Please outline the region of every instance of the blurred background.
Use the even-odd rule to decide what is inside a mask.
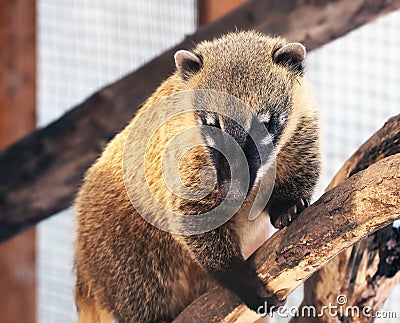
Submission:
[[[2,147],[36,126],[43,127],[58,118],[97,90],[131,72],[195,32],[198,26],[212,21],[245,1],[224,1],[199,4],[196,0],[137,0],[133,1],[113,0],[37,0],[27,7],[36,12],[36,53],[27,58],[37,62],[35,79],[36,83],[35,93],[30,94],[31,102],[36,98],[37,105],[32,107],[26,118],[22,116],[23,111],[17,113],[20,121],[26,119],[24,129],[13,138],[3,132],[0,136],[8,136],[8,142],[3,138]],[[322,118],[324,161],[324,172],[315,197],[319,197],[333,176],[349,156],[390,117],[400,112],[400,36],[400,10],[387,15],[352,32],[308,54],[305,68],[314,86],[319,102]],[[11,306],[8,297],[7,288],[20,288],[20,294],[35,300],[33,304],[28,300],[15,309],[25,320],[11,320],[0,317],[0,322],[70,323],[75,321],[76,313],[73,297],[74,276],[73,271],[74,211],[72,207],[38,224],[35,231],[31,230],[2,244],[0,250],[0,308]],[[396,288],[386,303],[384,309],[397,311],[400,300],[400,288]],[[300,304],[302,297],[301,288],[290,296],[289,304]],[[29,17],[21,16],[12,18],[30,22]],[[289,319],[273,318],[272,322],[287,322]],[[15,285],[9,285],[13,279],[19,280]],[[5,11],[3,2],[0,9]],[[5,113],[0,118],[8,117]]]

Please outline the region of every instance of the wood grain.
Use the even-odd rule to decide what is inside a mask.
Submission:
[[[336,296],[345,294],[347,301],[343,307],[346,314],[346,308],[355,307],[361,313],[363,308],[371,308],[372,315],[380,310],[390,293],[400,282],[400,230],[390,224],[344,251],[305,282],[305,289],[304,298],[300,308],[300,313],[305,306],[313,306],[319,311],[322,305],[330,304],[336,304]],[[387,157],[400,153],[400,114],[388,120],[383,127],[374,134],[348,159],[332,180],[327,189],[328,190],[338,185],[354,174]],[[326,322],[339,323],[342,318],[325,315],[321,317],[294,317],[290,322],[319,323]],[[372,322],[374,318],[363,315],[350,318],[354,322]]]

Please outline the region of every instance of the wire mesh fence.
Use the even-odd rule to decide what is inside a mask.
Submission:
[[[96,90],[128,73],[181,40],[185,35],[194,32],[196,25],[196,0],[141,1],[79,0],[38,0],[39,25],[38,114],[39,125],[44,125],[53,120]],[[309,54],[307,60],[308,75],[314,84],[321,108],[324,150],[324,173],[316,196],[320,195],[334,174],[352,153],[391,116],[400,112],[400,93],[398,89],[400,82],[400,39],[396,35],[400,29],[400,11],[397,11]],[[74,213],[69,209],[41,223],[38,230],[38,322],[74,322],[76,315],[73,300],[74,277],[72,272],[74,231],[73,227]],[[385,305],[385,310],[395,310],[400,298],[400,287]],[[289,305],[298,304],[302,294],[298,291],[289,299]],[[275,322],[288,321],[288,318],[275,318]],[[400,311],[396,320],[400,322]]]
[[[38,117],[39,125],[45,125],[101,87],[117,79],[140,66],[173,45],[182,40],[185,35],[194,31],[196,24],[195,0],[169,0],[165,1],[149,0],[144,1],[42,0],[38,0],[39,41],[38,98]],[[73,264],[74,218],[73,210],[69,209],[41,223],[38,228],[38,323],[56,322],[61,323],[75,322],[76,312],[73,300],[74,275],[72,269]]]

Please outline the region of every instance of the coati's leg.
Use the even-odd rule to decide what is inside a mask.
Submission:
[[[113,323],[113,317],[110,312],[102,308],[100,308],[94,297],[90,291],[90,289],[87,284],[83,281],[82,277],[78,272],[77,276],[77,280],[75,290],[75,300],[79,315],[77,323]]]
[[[277,157],[277,165],[276,182],[270,199],[267,205],[267,210],[270,215],[271,222],[275,227],[280,228],[287,226],[309,205],[311,197],[319,176],[321,166],[318,143],[316,120],[303,117],[292,137],[282,148]],[[285,166],[290,164],[290,168]]]
[[[274,305],[281,304],[274,294],[269,293],[257,274],[253,266],[244,260],[240,250],[239,239],[235,231],[233,222],[227,222],[226,224],[212,231],[196,235],[182,237],[190,252],[195,259],[218,283],[234,293],[251,309],[255,311],[261,306],[264,308],[266,301],[268,309]]]

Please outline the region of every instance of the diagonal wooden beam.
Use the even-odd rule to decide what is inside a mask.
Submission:
[[[70,206],[86,169],[91,165],[106,144],[129,120],[135,113],[137,109],[165,77],[173,72],[173,55],[176,50],[182,48],[191,48],[193,44],[205,39],[209,39],[237,29],[243,30],[256,29],[266,33],[282,35],[291,40],[301,41],[311,50],[335,39],[358,27],[400,7],[400,0],[279,0],[252,0],[220,19],[199,29],[196,33],[188,37],[181,43],[127,76],[95,93],[87,100],[50,125],[31,134],[0,153],[0,241],[10,237],[58,211]]]

